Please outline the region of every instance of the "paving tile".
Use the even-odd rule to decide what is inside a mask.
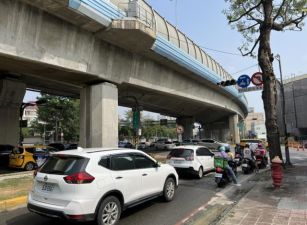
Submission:
[[[290,217],[290,222],[296,221],[299,222],[306,222],[306,218],[292,217]]]
[[[284,217],[286,218],[277,218],[275,217],[272,222],[276,224],[285,225],[287,225],[289,221],[289,218]]]
[[[296,222],[289,222],[289,224],[287,225],[306,225],[306,223],[304,222],[300,222],[294,221]]]
[[[272,225],[272,223],[261,222],[257,222],[256,225]]]
[[[291,213],[291,217],[296,218],[306,218],[306,215],[304,214],[299,214]]]
[[[258,221],[256,222],[261,223],[259,222],[264,223],[262,222],[267,223],[272,223],[273,222],[273,218],[275,217],[262,217],[264,216],[260,217]]]
[[[252,222],[256,223],[258,220],[258,218],[245,218],[240,222],[245,223]]]

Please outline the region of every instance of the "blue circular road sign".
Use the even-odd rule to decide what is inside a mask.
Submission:
[[[241,88],[245,88],[248,87],[251,81],[251,78],[247,75],[241,75],[237,80],[237,85],[241,87]]]

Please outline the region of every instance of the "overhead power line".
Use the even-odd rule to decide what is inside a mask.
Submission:
[[[244,68],[236,72],[232,73],[229,74],[234,75],[247,70],[254,67],[258,66],[258,62],[257,64],[255,64],[251,66]]]

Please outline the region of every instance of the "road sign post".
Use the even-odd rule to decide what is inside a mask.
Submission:
[[[238,89],[239,93],[247,92],[256,91],[263,90],[263,86],[255,86],[251,87],[243,88]]]
[[[261,72],[257,72],[253,74],[251,78],[251,82],[255,85],[258,86],[263,85],[263,79],[262,74]]]
[[[238,78],[237,83],[237,85],[242,88],[247,88],[250,84],[251,80],[249,76],[247,75],[242,75]]]

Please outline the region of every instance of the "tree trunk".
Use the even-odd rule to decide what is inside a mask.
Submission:
[[[277,111],[276,106],[277,100],[276,79],[274,73],[272,64],[273,56],[271,52],[270,39],[272,27],[272,0],[264,0],[263,5],[265,19],[263,23],[260,28],[260,35],[258,55],[258,61],[262,71],[263,75],[264,86],[262,94],[263,104],[264,102],[265,117],[265,121],[267,132],[267,137],[269,145],[269,152],[271,160],[276,156],[279,156],[281,160],[282,158],[280,143],[279,131],[277,121]]]

